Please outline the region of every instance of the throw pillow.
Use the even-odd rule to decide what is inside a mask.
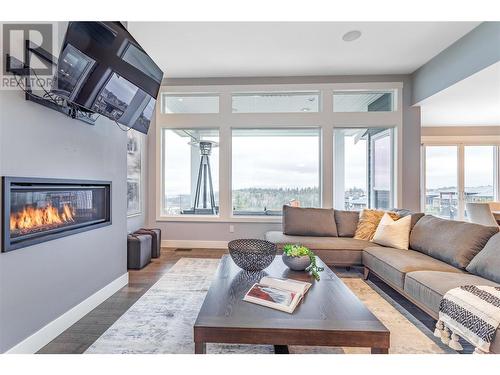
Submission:
[[[355,239],[366,240],[371,241],[372,240],[379,223],[386,212],[382,210],[364,209],[361,213],[354,237]],[[392,219],[398,219],[399,215],[393,212],[388,212]]]
[[[383,246],[399,249],[408,250],[409,238],[412,218],[410,214],[398,220],[393,220],[389,214],[385,213],[382,218],[373,237],[373,242]]]

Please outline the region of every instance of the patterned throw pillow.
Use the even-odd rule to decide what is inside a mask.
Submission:
[[[386,212],[382,210],[364,209],[361,213],[360,217],[354,237],[355,239],[366,240],[371,241],[381,220],[383,216]],[[393,220],[399,219],[399,215],[394,212],[387,211],[388,213]]]

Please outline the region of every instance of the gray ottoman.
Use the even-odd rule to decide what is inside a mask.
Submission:
[[[148,234],[135,234],[127,236],[127,265],[128,269],[141,269],[145,266],[150,263],[151,259],[151,250],[152,236]]]
[[[142,228],[138,230],[133,234],[147,234],[152,236],[152,245],[151,254],[152,258],[156,258],[160,257],[161,253],[161,230],[158,228],[152,228],[150,229],[146,228]]]

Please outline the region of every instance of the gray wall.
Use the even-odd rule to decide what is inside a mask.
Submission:
[[[126,134],[117,128],[115,124],[101,117],[94,127],[70,119],[61,114],[25,100],[23,94],[17,91],[0,91],[0,175],[107,180],[112,180],[112,225],[6,253],[0,253],[0,353],[5,351],[29,336],[126,272]]]
[[[500,22],[484,22],[437,55],[413,73],[413,83],[412,104],[416,104],[428,97],[499,61],[500,61]]]
[[[403,82],[403,161],[403,198],[403,207],[418,211],[420,203],[420,107],[411,107],[412,84],[410,75],[383,75],[381,76],[322,76],[300,77],[218,78],[186,79],[164,79],[164,85],[204,85],[219,84],[223,85],[307,83],[366,82]],[[226,241],[236,238],[247,237],[260,238],[269,230],[277,230],[281,229],[281,224],[249,223],[231,223],[236,228],[234,233],[229,232],[229,223],[200,222],[194,223],[156,221],[155,192],[156,151],[155,131],[150,131],[148,138],[149,149],[148,156],[148,171],[150,178],[148,205],[148,224],[162,229],[162,239],[171,240]]]

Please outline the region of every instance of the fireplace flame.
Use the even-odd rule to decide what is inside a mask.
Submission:
[[[24,230],[47,225],[62,224],[74,221],[74,217],[75,213],[73,208],[68,204],[64,204],[62,208],[62,212],[57,208],[50,204],[43,208],[35,208],[31,206],[26,206],[22,211],[10,214],[10,230]]]

